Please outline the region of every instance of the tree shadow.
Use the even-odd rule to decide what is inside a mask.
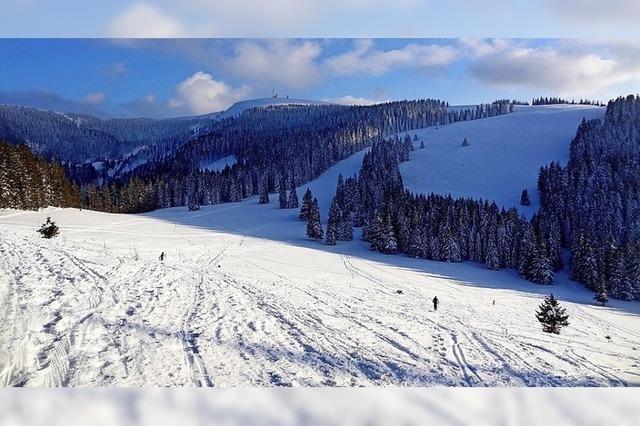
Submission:
[[[256,197],[233,203],[203,206],[200,211],[189,212],[186,207],[180,207],[153,211],[141,215],[175,224],[175,232],[192,232],[196,230],[208,231],[201,237],[208,238],[207,232],[213,232],[210,238],[216,238],[215,233],[230,235],[238,238],[244,245],[244,250],[250,250],[249,240],[255,242],[260,240],[294,246],[310,250],[350,257],[375,264],[381,264],[417,273],[427,281],[431,278],[440,278],[450,280],[458,284],[482,288],[510,290],[531,298],[537,301],[552,292],[560,299],[577,303],[597,306],[593,299],[593,293],[581,285],[568,279],[566,271],[557,272],[554,285],[548,286],[536,284],[520,278],[514,270],[491,271],[479,264],[472,262],[450,263],[411,258],[405,255],[386,255],[371,251],[366,243],[360,239],[361,229],[354,229],[354,241],[339,242],[334,246],[329,246],[320,241],[313,241],[306,237],[306,223],[298,220],[298,209],[278,209],[276,196],[271,195],[271,202],[267,204],[258,204]],[[599,309],[620,311],[632,315],[640,315],[640,303],[615,300],[610,300],[609,307],[598,307]],[[283,258],[282,261],[288,265],[296,265],[296,258]],[[323,216],[325,218],[327,201],[325,199]],[[260,244],[255,244],[255,249],[260,250]],[[301,193],[306,187],[297,189]],[[309,266],[301,263],[300,267]]]

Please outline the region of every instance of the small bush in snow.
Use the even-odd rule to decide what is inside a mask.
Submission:
[[[59,229],[57,225],[52,221],[50,217],[47,217],[46,221],[41,227],[38,231],[42,236],[43,238],[50,239],[58,235],[59,233]]]

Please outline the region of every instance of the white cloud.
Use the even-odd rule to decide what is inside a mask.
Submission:
[[[358,97],[351,95],[346,95],[341,97],[335,98],[324,98],[323,101],[328,102],[344,105],[372,105],[382,103],[386,100],[378,100],[370,99],[362,97]]]
[[[186,32],[181,22],[169,15],[161,11],[156,7],[146,3],[135,3],[109,22],[107,28],[107,35],[111,37],[120,38],[165,38],[185,36]]]
[[[101,104],[105,101],[106,97],[105,93],[101,92],[94,92],[96,93],[91,93],[86,95],[83,99],[83,102],[89,104],[96,105]]]
[[[211,74],[199,71],[177,85],[175,98],[170,99],[169,106],[177,110],[183,110],[197,114],[203,114],[218,111],[225,109],[234,103],[247,97],[251,90],[246,86],[234,88],[221,81],[215,80]]]
[[[532,47],[523,43],[501,40],[488,41],[466,40],[462,43],[471,59],[471,71],[474,76],[485,83],[501,87],[512,88],[526,87],[540,89],[566,96],[592,96],[603,92],[613,85],[640,77],[640,46],[620,45],[587,45],[571,41]]]
[[[601,25],[610,26],[612,23],[617,25],[630,22],[637,23],[640,18],[640,2],[637,0],[608,0],[604,1],[600,0],[543,0],[547,8],[551,11],[565,19],[570,23],[576,23],[584,25]]]
[[[274,84],[294,88],[305,87],[317,82],[321,76],[317,63],[317,59],[322,50],[320,44],[314,41],[272,40],[243,40],[235,43],[233,55],[225,57],[220,57],[219,60],[226,70],[234,74],[249,78],[255,82],[266,84]]]
[[[340,75],[363,73],[379,76],[398,68],[431,68],[442,67],[450,64],[457,59],[458,53],[455,47],[447,45],[425,44],[409,44],[401,48],[388,50],[376,50],[372,40],[357,40],[354,49],[348,52],[331,57],[326,60],[326,65],[331,72]]]

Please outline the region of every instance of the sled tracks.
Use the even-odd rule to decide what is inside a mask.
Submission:
[[[207,371],[201,356],[198,344],[198,339],[201,333],[191,328],[192,321],[198,317],[198,312],[202,306],[204,298],[203,286],[204,280],[203,274],[200,273],[194,289],[192,305],[188,309],[183,320],[182,330],[177,334],[181,341],[185,359],[185,364],[191,381],[194,386],[201,387],[212,387],[213,383]]]

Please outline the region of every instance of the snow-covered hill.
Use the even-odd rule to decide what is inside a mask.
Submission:
[[[426,148],[412,153],[411,161],[401,164],[401,171],[406,187],[417,193],[450,193],[456,197],[461,196],[493,200],[504,207],[519,206],[520,192],[526,188],[531,197],[532,205],[520,209],[530,215],[538,209],[537,179],[539,168],[556,160],[565,165],[569,157],[569,145],[582,119],[603,118],[605,109],[601,107],[574,105],[550,105],[546,106],[518,106],[514,113],[481,120],[466,121],[444,126],[429,128],[414,132],[425,144]],[[463,138],[468,140],[469,146],[462,147]]]
[[[214,115],[217,118],[225,118],[237,116],[250,109],[279,105],[319,105],[328,104],[327,102],[301,99],[287,98],[280,97],[276,98],[270,97],[272,98],[260,98],[241,101],[235,103],[227,109]]]
[[[416,193],[437,193],[492,200],[505,207],[518,207],[524,214],[531,215],[538,209],[537,181],[539,168],[556,160],[566,165],[569,155],[569,146],[578,126],[583,118],[590,119],[603,117],[605,109],[600,107],[577,105],[550,105],[546,106],[517,106],[515,113],[477,120],[459,122],[443,126],[432,127],[409,132],[411,137],[417,135],[419,139],[413,142],[416,151],[412,152],[410,161],[401,164],[400,169],[406,187]],[[346,177],[358,173],[367,148],[340,162],[325,172],[315,181],[302,187],[309,187],[318,198],[321,210],[325,215],[335,191],[335,186],[339,173]],[[526,188],[531,198],[531,206],[525,207],[519,205],[520,192]],[[470,145],[466,147],[461,146],[465,137]],[[425,144],[425,149],[419,149],[422,140]]]
[[[372,253],[360,239],[332,247],[304,239],[304,224],[298,221],[296,210],[284,210],[249,199],[240,203],[211,206],[195,213],[179,207],[140,215],[118,215],[56,208],[40,212],[3,211],[0,216],[0,308],[3,319],[0,331],[0,376],[2,385],[225,385],[365,385],[380,384],[490,386],[495,385],[639,385],[640,304],[613,300],[611,307],[594,306],[589,291],[559,275],[555,287],[544,287],[521,280],[514,273],[489,271],[473,264],[449,264]],[[553,291],[567,308],[571,324],[560,336],[543,334],[533,314],[546,292]],[[61,226],[61,235],[52,241],[38,238],[34,230],[49,215]],[[441,307],[434,313],[430,300],[437,294]]]

